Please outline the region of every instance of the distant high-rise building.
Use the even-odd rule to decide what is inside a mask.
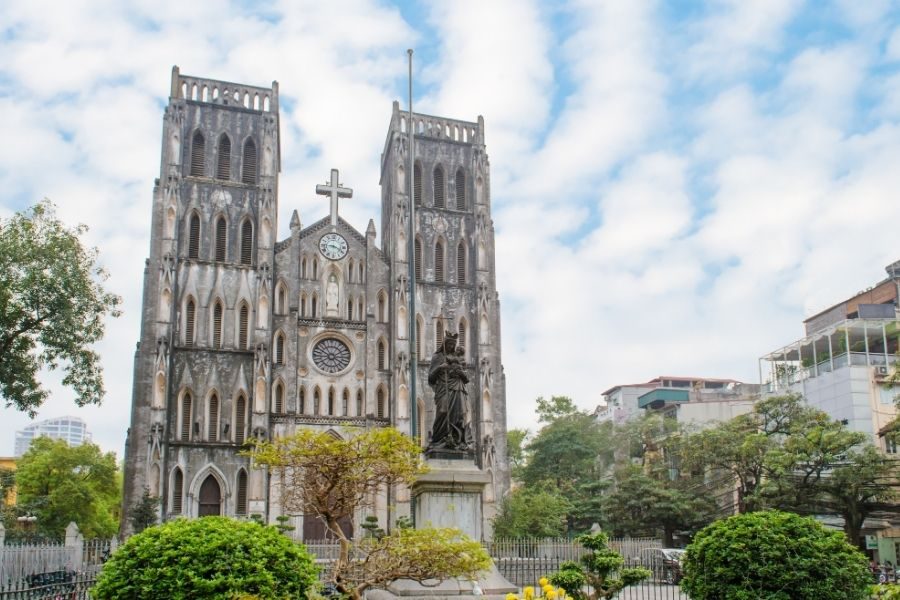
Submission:
[[[41,421],[28,426],[24,429],[16,432],[14,453],[16,457],[21,457],[28,449],[33,439],[41,436],[45,436],[55,439],[63,439],[71,446],[76,446],[92,439],[91,435],[87,430],[86,424],[80,417],[66,416],[58,418]]]

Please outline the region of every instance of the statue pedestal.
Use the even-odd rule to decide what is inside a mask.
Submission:
[[[485,486],[491,483],[490,475],[477,467],[472,460],[458,460],[442,458],[430,458],[425,461],[431,470],[419,478],[412,486],[411,493],[415,501],[415,522],[417,527],[454,527],[459,529],[466,535],[476,540],[481,540],[483,536],[483,523],[482,496]]]

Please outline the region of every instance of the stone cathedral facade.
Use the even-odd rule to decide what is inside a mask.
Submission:
[[[126,447],[124,518],[146,488],[158,498],[161,519],[219,514],[240,517],[258,514],[271,523],[281,514],[275,480],[239,453],[248,439],[288,435],[304,427],[349,437],[368,428],[392,426],[410,433],[410,368],[417,368],[419,429],[424,447],[434,414],[432,393],[427,384],[428,362],[446,330],[458,333],[469,378],[468,396],[476,445],[475,464],[491,478],[482,495],[484,535],[490,536],[490,521],[510,484],[505,442],[505,385],[501,360],[499,304],[496,287],[489,165],[484,143],[484,124],[415,114],[411,124],[395,102],[381,159],[381,230],[370,220],[362,232],[339,216],[339,202],[350,194],[335,172],[316,192],[331,196],[331,210],[324,218],[305,225],[293,210],[288,238],[278,241],[280,156],[278,84],[265,88],[185,76],[175,66],[163,126],[161,170],[153,192],[150,254],[145,264],[141,335],[135,357],[132,416]],[[417,364],[411,365],[408,286],[408,128],[415,131],[415,243]],[[383,527],[410,513],[410,490],[388,489],[376,499],[375,513]],[[298,539],[324,538],[323,524],[310,516],[292,515]],[[366,515],[360,514],[350,526],[356,528]]]

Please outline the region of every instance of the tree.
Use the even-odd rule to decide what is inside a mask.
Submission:
[[[519,479],[521,475],[521,471],[524,467],[525,459],[525,453],[524,446],[525,440],[529,433],[527,429],[510,429],[507,433],[507,455],[510,466],[511,476],[515,479]]]
[[[549,400],[539,397],[536,401],[536,413],[539,417],[539,421],[545,423],[551,423],[561,418],[573,415],[580,412],[574,403],[571,398],[563,396],[553,396]]]
[[[280,489],[280,504],[286,511],[320,517],[328,529],[340,542],[340,555],[333,565],[330,580],[340,592],[358,600],[366,589],[394,579],[406,578],[421,582],[428,580],[462,576],[473,578],[490,566],[490,558],[480,545],[452,530],[396,528],[383,537],[369,536],[360,541],[351,560],[352,545],[339,523],[353,516],[359,507],[370,506],[376,495],[390,485],[409,485],[426,470],[417,443],[392,428],[376,428],[343,440],[329,433],[301,430],[292,436],[271,441],[256,441],[248,453],[258,465],[269,466]]]
[[[494,521],[494,536],[500,538],[534,538],[563,536],[566,532],[567,516],[573,508],[567,499],[551,488],[537,489],[521,487],[514,490],[501,501],[499,513]]]
[[[560,571],[550,577],[550,582],[565,589],[570,594],[577,599],[595,600],[600,599],[608,600],[614,598],[624,588],[637,583],[649,577],[652,572],[643,568],[623,568],[625,562],[622,555],[608,547],[608,537],[602,532],[580,535],[576,540],[589,551],[581,559],[581,565],[571,561],[562,563]],[[585,591],[585,585],[591,586]]]
[[[765,598],[773,600],[863,600],[869,597],[867,589],[871,578],[864,555],[849,544],[840,532],[830,531],[813,519],[779,511],[764,511],[735,516],[715,522],[697,534],[692,544],[688,546],[683,565],[684,576],[680,587],[694,600],[716,600],[721,598],[750,599]]]
[[[140,533],[145,529],[157,523],[157,510],[159,506],[159,498],[150,495],[149,488],[144,487],[143,493],[141,497],[135,504],[131,511],[130,519],[134,533]]]
[[[82,224],[70,230],[56,216],[53,204],[46,199],[29,210],[17,213],[10,219],[0,222],[0,393],[6,404],[33,415],[49,394],[36,379],[41,368],[55,369],[63,363],[65,372],[63,384],[74,389],[77,405],[99,404],[104,394],[99,355],[90,347],[104,335],[104,320],[107,315],[119,316],[120,298],[105,291],[101,284],[107,274],[97,266],[97,250],[83,247],[80,237],[87,229]]]
[[[158,598],[201,598],[213,600],[229,600],[250,594],[261,599],[305,598],[308,591],[316,587],[318,570],[305,548],[282,535],[273,527],[268,527],[252,521],[240,521],[224,517],[213,516],[196,519],[177,519],[158,526],[150,527],[132,537],[114,553],[104,567],[91,594],[99,600],[127,598],[137,600],[154,600]]]
[[[74,521],[86,538],[113,536],[118,529],[117,514],[121,499],[121,489],[117,482],[115,453],[103,453],[97,445],[89,443],[71,447],[63,440],[40,437],[32,441],[30,448],[19,460],[16,475],[18,505],[37,517],[37,531],[49,537],[60,537],[69,523]]]

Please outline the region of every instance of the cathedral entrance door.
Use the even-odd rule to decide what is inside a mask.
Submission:
[[[198,516],[221,515],[221,490],[217,480],[213,475],[209,475],[201,485],[199,493],[199,507]]]

